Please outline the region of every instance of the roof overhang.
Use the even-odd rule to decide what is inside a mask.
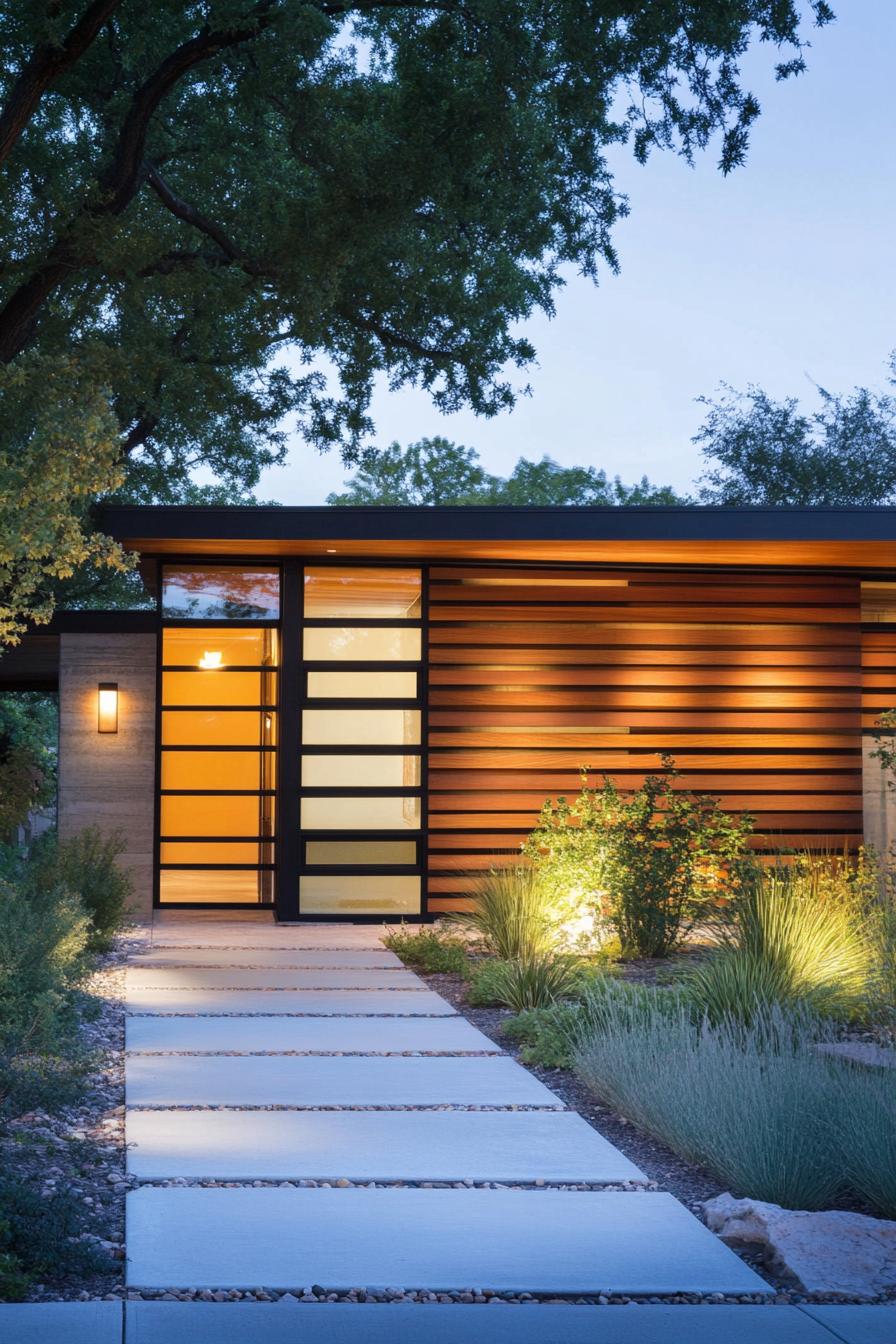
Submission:
[[[392,558],[500,560],[642,564],[710,564],[889,569],[896,566],[896,508],[576,507],[279,507],[108,506],[99,512],[100,526],[130,549],[147,554],[192,556],[379,556]]]
[[[0,691],[27,691],[54,692],[58,690],[61,635],[66,634],[88,634],[121,635],[154,632],[157,624],[155,610],[130,611],[80,610],[56,612],[50,622],[27,632],[18,644],[0,651]]]

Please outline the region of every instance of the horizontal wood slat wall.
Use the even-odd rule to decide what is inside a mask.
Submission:
[[[430,568],[428,747],[429,912],[445,911],[461,903],[477,872],[514,861],[545,797],[577,792],[582,765],[598,780],[607,771],[624,787],[637,787],[667,750],[676,758],[685,785],[717,794],[726,808],[756,814],[758,850],[858,847],[862,833],[862,642],[859,580],[850,576],[733,570],[616,569],[609,567],[455,565]],[[886,678],[896,662],[896,633],[865,638],[866,696],[877,694],[876,675]]]

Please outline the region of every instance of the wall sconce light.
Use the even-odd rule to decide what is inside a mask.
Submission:
[[[97,727],[98,733],[118,733],[118,684],[110,682],[98,683],[97,711],[98,715]]]
[[[218,651],[205,651],[199,661],[199,667],[206,670],[215,670],[222,668],[222,652]]]

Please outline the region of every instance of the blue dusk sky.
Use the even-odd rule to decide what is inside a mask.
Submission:
[[[843,392],[857,384],[884,385],[888,353],[896,347],[896,174],[893,169],[896,140],[896,0],[833,0],[838,22],[813,33],[806,75],[777,84],[772,77],[773,49],[755,47],[744,63],[745,78],[763,106],[746,165],[725,179],[717,170],[717,145],[691,167],[671,154],[655,154],[642,168],[627,151],[613,155],[617,186],[629,196],[631,212],[615,229],[621,274],[603,273],[599,286],[569,273],[553,319],[535,318],[526,329],[537,350],[537,364],[518,381],[532,388],[513,411],[487,421],[465,412],[445,417],[419,391],[378,389],[373,408],[379,445],[440,434],[477,448],[488,470],[506,475],[520,456],[599,466],[629,481],[642,475],[686,490],[700,471],[699,452],[690,441],[703,419],[696,397],[712,394],[723,381],[740,388],[756,382],[778,398],[793,394],[813,406],[816,385]],[[286,466],[265,472],[257,496],[289,504],[320,504],[348,475],[337,454],[320,455],[295,437]]]

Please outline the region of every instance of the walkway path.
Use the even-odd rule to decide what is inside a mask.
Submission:
[[[643,1173],[558,1098],[402,967],[371,926],[275,926],[257,919],[183,916],[158,920],[150,951],[133,959],[128,972],[127,1082],[129,1169],[141,1184],[128,1195],[128,1284],[133,1289],[221,1292],[262,1287],[293,1292],[393,1289],[482,1299],[484,1291],[541,1296],[719,1294],[761,1299],[772,1290],[670,1195],[645,1190]],[[607,1337],[589,1321],[615,1316],[585,1308],[557,1335],[559,1307],[516,1307],[519,1341]],[[816,1340],[817,1323],[796,1312],[791,1334],[777,1334],[785,1308],[763,1308],[762,1340]],[[432,1310],[403,1306],[401,1339],[434,1338]],[[440,1319],[438,1340],[470,1339],[469,1309]],[[755,1337],[726,1324],[721,1332],[732,1342]],[[724,1308],[745,1326],[754,1309]],[[229,1319],[243,1322],[255,1306],[239,1308]],[[388,1310],[350,1305],[344,1312]],[[625,1331],[612,1339],[648,1339]]]

